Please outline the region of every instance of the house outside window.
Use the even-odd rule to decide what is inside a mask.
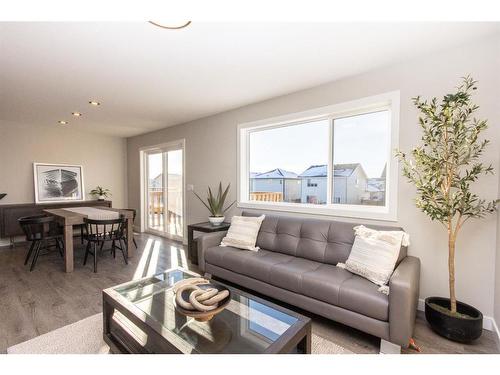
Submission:
[[[399,92],[393,92],[349,102],[251,123],[241,124],[238,128],[238,207],[299,212],[323,215],[354,217],[387,220],[397,220],[396,203],[398,168],[392,151],[398,147]]]

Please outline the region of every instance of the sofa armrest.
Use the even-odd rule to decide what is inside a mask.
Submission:
[[[400,263],[393,273],[389,282],[389,333],[391,342],[406,348],[413,334],[419,295],[420,275],[420,261],[417,257],[407,256]]]
[[[227,231],[219,231],[221,232],[216,232],[204,234],[196,238],[197,244],[198,267],[201,271],[205,271],[205,257],[204,255],[207,248],[218,246],[221,242],[223,237],[226,235]]]

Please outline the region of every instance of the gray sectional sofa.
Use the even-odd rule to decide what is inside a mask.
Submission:
[[[208,274],[237,284],[273,298],[355,328],[381,338],[381,352],[393,353],[399,351],[401,346],[406,347],[413,333],[419,292],[420,262],[418,258],[407,255],[407,249],[402,247],[396,268],[389,282],[390,291],[389,296],[378,291],[378,286],[363,278],[335,265],[339,262],[345,262],[349,255],[354,239],[353,227],[359,224],[336,221],[309,219],[286,216],[266,216],[257,239],[258,252],[218,246],[226,232],[209,233],[198,237],[198,257],[200,269]],[[383,230],[400,230],[400,228],[364,224],[368,227]],[[249,213],[243,215],[255,215]]]

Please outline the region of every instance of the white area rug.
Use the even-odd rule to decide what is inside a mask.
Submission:
[[[7,354],[109,354],[109,348],[103,340],[103,330],[102,314],[97,314],[92,316],[50,332],[46,333],[28,341],[12,346],[7,349]],[[353,354],[352,352],[332,342],[314,334],[312,336],[312,354]]]
[[[19,344],[12,346],[7,349],[7,354],[108,354],[109,348],[103,340],[103,327],[102,314],[96,314],[72,324],[60,328]]]

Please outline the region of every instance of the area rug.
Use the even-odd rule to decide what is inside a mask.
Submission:
[[[109,348],[103,340],[103,325],[102,314],[96,314],[72,324],[65,326],[16,345],[12,346],[7,349],[7,354],[105,354],[109,352]]]
[[[12,346],[7,349],[7,354],[109,354],[109,348],[103,340],[103,329],[102,314],[97,314],[61,328],[60,328],[19,344]],[[312,338],[312,354],[353,354],[352,352],[336,344],[313,333]]]

